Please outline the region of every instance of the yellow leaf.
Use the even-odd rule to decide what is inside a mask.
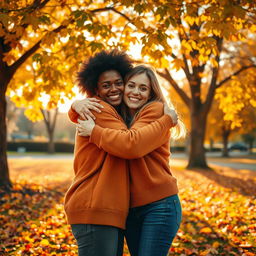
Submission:
[[[144,27],[144,22],[142,20],[138,19],[137,19],[133,21],[133,24],[138,28],[143,29]]]
[[[210,59],[211,64],[215,67],[218,67],[218,62],[213,58]]]
[[[17,26],[16,29],[16,36],[19,37],[23,35],[24,33],[24,28],[21,26]]]
[[[3,61],[7,62],[8,64],[12,64],[16,59],[12,54],[5,54],[5,58],[4,56]]]
[[[209,227],[205,227],[201,229],[200,228],[200,233],[203,233],[208,234],[212,232],[212,231]]]
[[[256,25],[254,24],[253,23],[250,27],[250,31],[253,33],[256,32]]]
[[[26,117],[33,122],[39,121],[43,119],[43,116],[40,110],[34,108],[32,109],[31,107],[30,109],[26,109],[24,113]]]
[[[220,245],[220,243],[216,241],[217,242],[214,242],[212,246],[215,248],[218,248]]]
[[[216,57],[218,55],[218,51],[215,47],[213,49],[212,47],[212,52]]]
[[[174,67],[177,71],[181,68],[184,67],[184,64],[183,60],[179,59],[174,59],[172,62],[172,63]]]
[[[160,59],[161,65],[161,67],[165,68],[169,68],[170,65],[168,60],[164,58],[162,58]]]
[[[48,246],[49,245],[49,241],[47,239],[43,239],[42,241],[41,239],[40,245],[43,246]]]

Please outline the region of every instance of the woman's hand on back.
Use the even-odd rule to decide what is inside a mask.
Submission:
[[[77,127],[77,134],[80,136],[90,136],[95,125],[95,123],[93,119],[88,115],[86,115],[87,120],[84,120],[78,119],[78,124],[76,125]]]
[[[87,118],[86,116],[88,115],[95,120],[96,118],[91,111],[92,110],[94,110],[99,113],[102,111],[100,109],[104,107],[102,105],[97,102],[101,101],[95,98],[86,98],[82,100],[77,100],[73,102],[71,107],[79,114],[81,118],[86,120]]]
[[[165,102],[164,107],[164,114],[169,115],[171,118],[174,125],[177,125],[178,121],[178,116],[176,111],[175,110],[175,109],[170,108]]]

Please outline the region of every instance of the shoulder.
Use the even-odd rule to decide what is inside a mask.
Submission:
[[[107,114],[111,114],[115,116],[117,115],[117,112],[113,106],[112,106],[108,103],[102,100],[98,103],[100,104],[104,107],[101,109],[101,113],[99,114],[105,114],[103,113]],[[94,113],[96,113],[95,110]]]
[[[160,118],[164,113],[163,111],[164,105],[162,102],[156,101],[154,101],[147,104],[142,108],[138,114],[138,115],[136,119],[142,118],[156,119]]]
[[[94,114],[96,118],[104,118],[106,117],[111,118],[111,117],[115,119],[121,119],[118,113],[113,106],[112,106],[106,102],[102,100],[98,103],[100,104],[104,107],[102,108],[100,113],[99,113],[95,111],[93,111],[93,115]]]
[[[140,114],[151,113],[157,115],[163,115],[164,104],[161,102],[157,101],[153,101],[147,104],[140,110]]]

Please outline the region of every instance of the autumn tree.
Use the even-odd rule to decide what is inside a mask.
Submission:
[[[22,106],[24,99],[34,107],[28,108],[29,115],[32,119],[37,117],[41,108],[41,104],[38,100],[44,93],[50,96],[48,103],[48,109],[56,107],[59,102],[64,102],[66,97],[71,98],[74,94],[72,90],[73,84],[72,75],[78,68],[78,64],[85,58],[91,55],[95,50],[116,46],[111,40],[119,29],[112,29],[112,22],[116,22],[111,17],[101,16],[97,14],[111,11],[121,17],[118,11],[111,6],[114,2],[98,3],[94,3],[91,1],[85,1],[82,3],[77,3],[67,0],[32,0],[26,1],[22,0],[16,1],[1,1],[0,6],[0,101],[0,186],[7,188],[11,187],[7,162],[6,150],[7,146],[6,141],[6,93],[11,94],[13,91],[12,99],[17,105]],[[36,81],[33,75],[28,74],[31,70],[32,65],[36,72]]]
[[[168,21],[175,26],[175,32],[173,36],[178,42],[171,55],[173,65],[178,69],[182,69],[186,80],[189,87],[189,91],[183,90],[180,84],[175,81],[174,73],[167,68],[163,71],[159,72],[179,94],[190,111],[191,131],[191,149],[189,159],[188,167],[193,168],[198,167],[207,168],[204,149],[204,142],[207,119],[214,97],[217,88],[223,87],[224,91],[227,83],[230,79],[248,69],[255,67],[254,61],[250,59],[242,65],[237,65],[237,69],[233,70],[222,78],[219,77],[220,65],[220,61],[225,62],[225,56],[223,52],[224,47],[228,47],[231,42],[245,39],[244,33],[250,30],[255,33],[255,21],[250,17],[255,15],[254,2],[250,1],[201,1],[192,5],[188,6],[182,15],[174,13]],[[165,21],[167,23],[167,15]]]

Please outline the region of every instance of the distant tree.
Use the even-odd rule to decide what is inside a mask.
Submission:
[[[250,155],[251,154],[253,153],[252,148],[253,150],[253,146],[256,138],[256,129],[253,129],[250,133],[242,134],[242,138],[244,142],[248,145]]]
[[[7,101],[8,103],[7,108],[6,119],[7,127],[7,131],[8,139],[11,139],[11,136],[10,136],[14,131],[18,130],[17,123],[18,116],[20,112],[20,109],[16,107],[14,103],[11,101],[10,101],[9,97],[7,97]]]
[[[18,119],[17,124],[19,131],[20,132],[25,132],[30,140],[33,136],[34,128],[34,123],[27,118],[24,114],[24,109],[21,114],[20,114]]]
[[[55,153],[54,137],[54,133],[56,125],[56,122],[58,114],[58,108],[50,110],[41,110],[42,113],[44,118],[44,122],[46,126],[48,135],[48,153],[51,154]]]
[[[256,127],[255,119],[256,121],[256,109],[250,105],[249,101],[246,102],[245,100],[241,99],[243,101],[244,107],[238,111],[234,114],[232,111],[232,107],[229,108],[233,114],[232,119],[228,111],[225,113],[220,109],[220,105],[218,100],[215,101],[210,112],[207,127],[207,132],[208,138],[217,139],[221,139],[223,144],[222,153],[222,157],[229,157],[228,145],[230,137],[239,134],[252,134],[248,136],[248,138],[253,137],[253,132]],[[246,136],[243,137],[246,139]],[[233,96],[229,95],[231,97]]]

